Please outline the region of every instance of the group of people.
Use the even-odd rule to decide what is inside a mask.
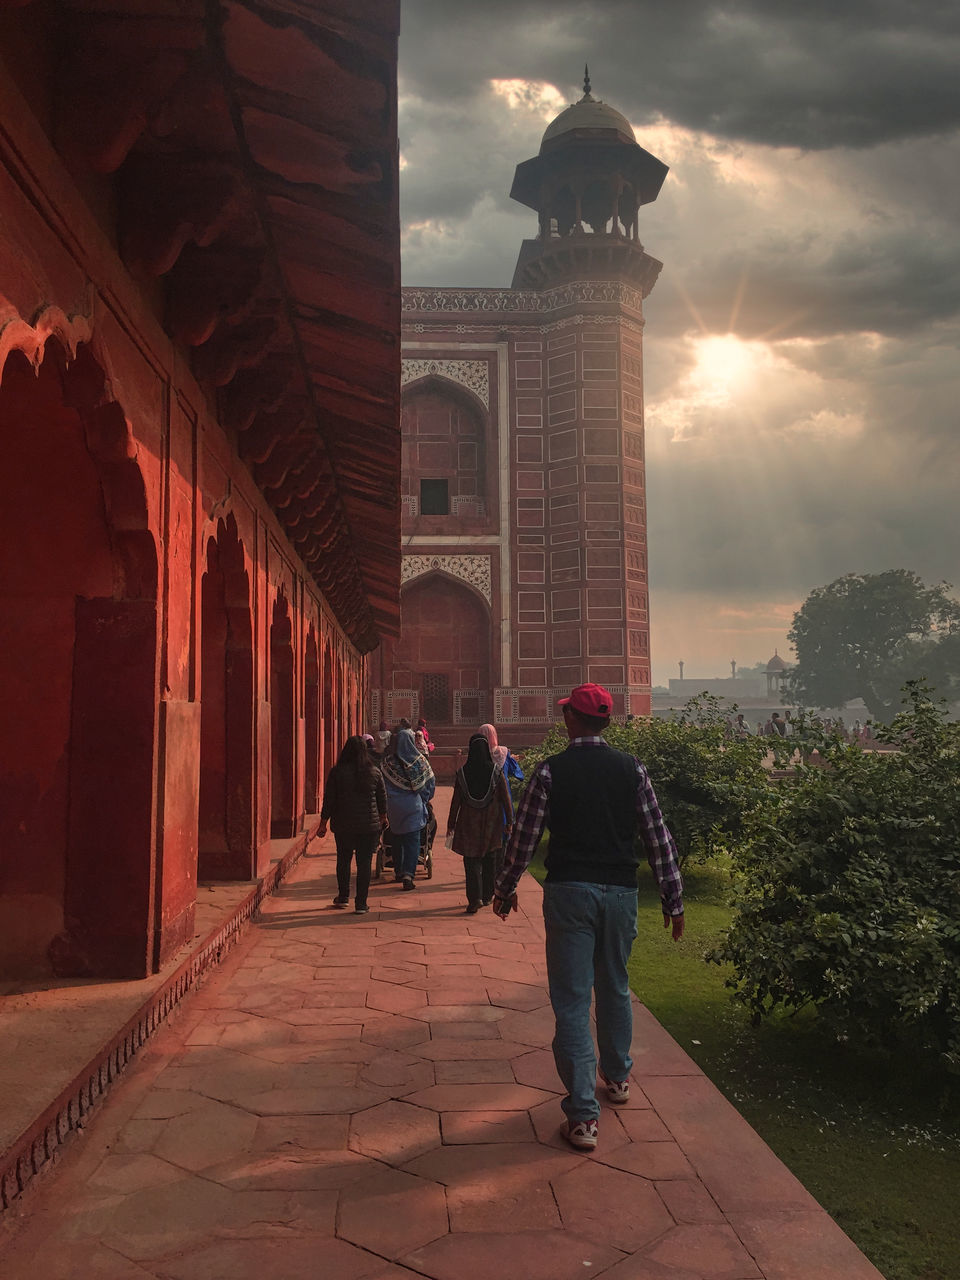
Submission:
[[[781,737],[791,737],[796,729],[788,710],[783,717],[778,711],[773,711],[766,721],[758,721],[756,727],[756,736]],[[738,713],[734,718],[728,717],[726,721],[726,736],[730,738],[743,738],[752,736],[752,731],[743,713]]]
[[[816,729],[827,735],[837,735],[848,743],[856,743],[863,747],[874,745],[876,741],[871,721],[864,724],[857,718],[851,728],[847,728],[842,717],[818,719],[814,722]],[[800,738],[804,734],[788,709],[782,716],[778,711],[773,711],[766,721],[757,721],[756,726],[756,736],[769,737]],[[726,735],[731,738],[742,738],[752,736],[752,731],[743,713],[738,713],[735,718],[728,718],[726,722]]]
[[[329,824],[336,840],[338,890],[332,905],[341,909],[349,906],[352,869],[356,866],[355,912],[366,913],[373,858],[384,831],[388,829],[395,881],[406,891],[412,890],[425,833],[435,823],[432,806],[437,781],[428,756],[435,749],[423,718],[415,727],[404,719],[391,733],[382,721],[378,741],[370,734],[349,737],[325,782],[319,835],[325,835]],[[514,818],[508,777],[523,778],[518,761],[499,742],[495,726],[485,723],[470,739],[466,760],[456,773],[447,826],[448,846],[464,858],[467,912],[473,914],[492,901],[494,880]]]
[[[646,769],[636,757],[610,747],[601,736],[614,710],[612,696],[601,685],[585,684],[560,701],[569,747],[537,765],[514,816],[507,778],[520,767],[487,724],[471,737],[464,763],[457,769],[447,824],[449,846],[463,857],[469,914],[489,904],[503,921],[517,908],[517,887],[547,826],[550,832],[543,900],[548,987],[555,1020],[553,1055],[566,1095],[561,1104],[566,1120],[563,1135],[577,1150],[592,1151],[598,1144],[597,1070],[609,1102],[621,1106],[630,1098],[632,1007],[626,963],[637,931],[639,841],[660,887],[663,922],[676,942],[684,935],[683,889],[675,844],[665,824]],[[352,860],[357,864],[356,911],[365,912],[372,856],[383,825],[400,835],[398,877],[405,888],[412,887],[419,841],[436,784],[427,749],[419,748],[412,726],[400,726],[381,748],[379,766],[363,736],[349,738],[326,782],[320,832],[331,822],[337,843],[338,907],[348,906]],[[590,1011],[595,997],[598,1055],[591,1032]]]
[[[407,721],[383,739],[379,747],[372,734],[354,735],[348,738],[328,775],[324,789],[319,836],[325,836],[329,823],[336,841],[338,890],[332,905],[339,908],[349,907],[352,866],[356,865],[355,912],[363,914],[368,911],[368,894],[374,855],[384,830],[389,826],[395,880],[406,890],[413,890],[422,833],[432,818],[431,802],[437,785],[427,751],[419,749],[413,728]],[[426,726],[422,722],[421,741]]]

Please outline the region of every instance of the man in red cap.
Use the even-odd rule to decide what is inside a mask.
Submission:
[[[663,922],[675,941],[682,937],[684,926],[682,884],[674,841],[664,822],[646,770],[637,758],[610,747],[600,735],[609,723],[613,705],[611,694],[600,685],[589,683],[577,687],[560,704],[570,742],[566,750],[543,761],[534,772],[520,803],[504,864],[495,886],[494,910],[504,919],[516,905],[516,886],[536,850],[545,825],[550,829],[543,903],[549,988],[555,1019],[553,1050],[558,1073],[568,1094],[561,1104],[567,1121],[563,1136],[579,1150],[593,1150],[597,1146],[600,1109],[596,1096],[597,1059],[590,1027],[591,994],[595,995],[600,1074],[610,1103],[627,1102],[631,1067],[632,1007],[626,965],[637,930],[637,838],[638,834],[661,891]]]

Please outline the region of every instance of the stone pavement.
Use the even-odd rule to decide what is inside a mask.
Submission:
[[[5,1280],[314,1280],[394,1280],[418,1275],[443,1280],[562,1280],[587,1274],[611,1280],[877,1280],[878,1273],[641,1005],[636,1006],[633,1088],[627,1107],[604,1106],[596,1154],[574,1153],[559,1136],[561,1091],[549,1049],[553,1025],[545,988],[539,888],[528,878],[521,887],[521,910],[505,925],[488,912],[466,917],[460,860],[438,846],[433,881],[418,877],[416,893],[374,882],[369,916],[335,910],[330,841],[303,859],[223,965],[152,1040],[60,1162],[8,1213],[0,1243],[0,1272]]]

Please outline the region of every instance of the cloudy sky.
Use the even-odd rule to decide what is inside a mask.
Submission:
[[[521,239],[537,234],[535,215],[507,198],[516,163],[535,154],[546,122],[581,94],[582,64],[589,61],[594,94],[628,115],[641,145],[671,166],[660,198],[641,212],[641,239],[665,268],[646,304],[645,348],[652,631],[655,682],[665,682],[683,658],[688,675],[728,674],[731,657],[746,666],[784,649],[793,613],[811,589],[845,573],[911,568],[930,581],[960,582],[958,535],[960,496],[960,8],[953,0],[728,0],[577,0],[404,0],[401,45],[401,138],[405,284],[508,286]]]

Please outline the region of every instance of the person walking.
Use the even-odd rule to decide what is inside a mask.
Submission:
[[[513,817],[512,800],[502,769],[494,762],[486,736],[479,733],[470,738],[466,763],[456,771],[447,825],[447,838],[452,840],[452,850],[463,857],[468,914],[474,914],[492,901],[496,858],[502,847],[503,830],[511,830]]]
[[[352,862],[356,861],[356,884],[355,911],[362,914],[368,911],[367,899],[371,875],[371,865],[381,828],[386,822],[387,805],[383,779],[371,756],[363,736],[355,735],[348,738],[335,765],[329,772],[324,790],[318,835],[325,836],[329,821],[336,839],[338,896],[333,900],[334,907],[347,908],[349,901]]]
[[[563,1136],[578,1150],[593,1150],[598,1143],[597,1058],[590,1028],[591,994],[595,995],[600,1074],[610,1102],[621,1105],[629,1100],[633,1011],[626,965],[637,930],[637,835],[641,841],[661,892],[663,924],[678,942],[684,931],[682,884],[675,843],[664,822],[650,778],[638,758],[610,747],[600,735],[609,723],[613,705],[611,694],[594,682],[577,687],[560,704],[570,745],[537,766],[522,797],[503,869],[495,884],[494,911],[504,919],[516,908],[517,883],[534,854],[545,826],[550,829],[543,902],[549,992],[555,1019],[553,1050],[557,1071],[568,1094],[561,1104],[566,1120]]]
[[[426,754],[432,754],[435,749],[435,745],[431,740],[425,719],[421,717],[417,720],[416,732],[422,735],[426,750]]]
[[[478,733],[485,737],[489,745],[494,763],[499,766],[504,775],[509,789],[512,781],[524,782],[524,774],[520,763],[507,747],[499,745],[497,729],[490,723],[479,726]],[[503,865],[506,846],[510,828],[505,821],[501,835],[501,845],[495,856],[495,876],[499,875]]]
[[[499,744],[497,729],[491,724],[482,724],[477,731],[487,740],[494,763],[500,768],[508,782],[512,779],[523,781],[523,771],[517,758],[510,752],[508,748]]]
[[[404,890],[412,890],[420,851],[421,835],[430,818],[429,802],[433,797],[436,785],[434,773],[426,757],[417,750],[414,734],[410,728],[401,728],[394,734],[381,765],[386,792],[386,802],[395,879],[401,883]]]

